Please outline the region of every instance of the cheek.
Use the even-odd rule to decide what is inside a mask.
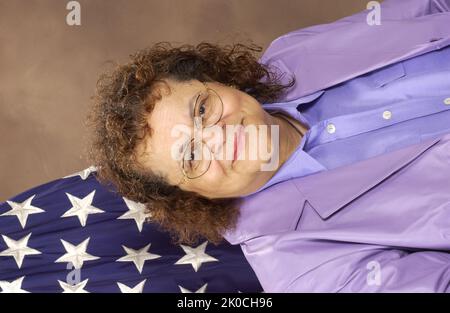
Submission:
[[[208,170],[202,177],[201,181],[197,181],[201,184],[202,189],[210,190],[215,188],[219,185],[224,185],[229,180],[229,176],[225,173],[223,168],[219,163],[219,161],[213,159]]]
[[[224,107],[223,108],[223,115],[226,116],[234,114],[244,109],[245,103],[244,104],[244,99],[241,98],[239,94],[233,94],[235,93],[231,94],[228,94],[225,98],[224,96],[223,103]]]

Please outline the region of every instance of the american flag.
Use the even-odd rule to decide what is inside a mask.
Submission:
[[[169,234],[160,231],[156,225],[145,221],[144,205],[125,198],[101,185],[95,177],[95,167],[91,166],[83,171],[52,181],[23,192],[0,204],[0,292],[60,293],[91,293],[106,292],[111,293],[168,292],[172,293],[237,292],[261,292],[262,288],[238,245],[234,246],[225,242],[217,247],[206,240],[196,246],[171,244]]]

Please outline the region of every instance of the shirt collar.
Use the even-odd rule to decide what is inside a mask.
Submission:
[[[408,164],[442,139],[437,138],[396,150],[371,158],[351,164],[343,166],[324,172],[294,180],[293,182],[319,215],[324,219],[328,218],[350,202],[377,185]]]
[[[307,138],[306,134],[302,139],[301,143],[297,148],[285,162],[267,182],[255,192],[247,195],[248,196],[254,194],[263,190],[271,186],[280,182],[288,180],[293,178],[305,176],[314,173],[326,170],[326,168],[315,159],[303,150]]]
[[[413,145],[372,158],[352,164],[314,174],[285,181],[279,184],[275,184],[265,192],[261,192],[244,198],[240,206],[240,216],[235,228],[229,229],[223,233],[224,238],[232,244],[237,244],[259,236],[295,230],[307,201],[312,208],[324,221],[349,203],[381,183],[395,173],[409,164],[434,145],[441,141],[441,138],[431,140]]]
[[[263,104],[262,107],[267,111],[272,111],[274,110],[279,111],[283,111],[304,123],[310,126],[309,123],[303,115],[299,112],[298,107],[305,104],[313,101],[320,97],[326,90],[321,90],[314,93],[300,98],[285,102],[279,102]]]
[[[310,134],[309,130],[302,139],[298,147],[289,157],[285,162],[267,182],[255,192],[245,195],[247,196],[252,195],[265,189],[277,183],[294,178],[304,176],[321,171],[326,170],[326,168],[306,152],[304,150],[304,146]],[[297,109],[298,105],[310,102],[316,99],[324,93],[323,89],[313,94],[289,102],[277,103],[263,104],[263,108],[268,111],[281,111],[287,114],[303,123],[311,127],[310,123],[307,120]]]

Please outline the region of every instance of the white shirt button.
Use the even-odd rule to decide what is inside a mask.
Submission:
[[[450,98],[446,98],[444,101],[444,104],[449,105],[450,105]]]
[[[327,126],[327,131],[330,135],[331,134],[335,133],[336,129],[335,125],[331,123],[330,122]]]
[[[384,119],[388,120],[392,118],[392,112],[388,110],[384,111],[382,115]]]

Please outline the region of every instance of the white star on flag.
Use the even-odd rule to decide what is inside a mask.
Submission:
[[[58,281],[60,285],[63,290],[63,293],[90,293],[84,289],[89,279],[87,279],[77,284],[72,285],[62,281],[58,280]]]
[[[23,276],[11,282],[4,281],[0,281],[0,285],[1,293],[30,293],[27,291],[22,289],[22,283],[25,276]]]
[[[29,215],[33,214],[42,213],[46,211],[32,205],[31,204],[32,199],[36,196],[34,195],[24,201],[20,203],[15,202],[7,200],[6,202],[9,204],[12,209],[0,215],[1,216],[13,216],[15,215],[18,219],[22,227],[24,229]]]
[[[76,176],[80,176],[82,180],[86,180],[90,174],[90,173],[95,171],[98,169],[94,166],[91,166],[83,170],[67,176],[66,176],[62,178],[67,178]]]
[[[93,198],[95,193],[95,189],[92,192],[82,199],[74,196],[68,193],[66,193],[72,205],[73,206],[60,217],[66,217],[77,216],[79,219],[82,226],[86,226],[86,222],[89,214],[105,213],[104,211],[93,206],[92,205]]]
[[[196,291],[194,292],[197,293],[205,293],[208,283],[206,283]],[[184,293],[193,293],[193,292],[179,285],[177,286],[179,287],[181,292]]]
[[[204,243],[200,245],[196,248],[192,248],[188,246],[182,245],[180,245],[186,254],[185,256],[184,256],[179,260],[175,263],[176,265],[187,264],[191,264],[193,267],[195,272],[197,272],[200,267],[203,263],[209,262],[218,261],[217,259],[205,253],[206,246],[208,242],[206,240]]]
[[[136,285],[135,287],[131,288],[121,283],[117,282],[119,288],[122,294],[123,293],[142,293],[146,280],[146,279]]]
[[[149,253],[148,251],[151,245],[152,244],[149,244],[144,247],[138,250],[135,250],[122,245],[123,248],[127,254],[127,255],[115,261],[118,262],[133,262],[140,273],[142,273],[143,267],[146,260],[150,260],[159,258],[162,256],[155,254]]]
[[[141,203],[135,202],[124,197],[123,198],[124,200],[129,210],[129,211],[117,218],[120,219],[134,219],[140,233],[142,231],[143,225],[147,217],[151,217],[151,215],[146,213],[145,212],[145,205]]]
[[[55,263],[64,263],[62,262],[72,263],[75,269],[80,269],[83,265],[85,261],[96,260],[101,258],[91,255],[86,252],[90,237],[89,237],[83,241],[83,242],[76,246],[72,244],[61,239],[61,241],[67,253],[62,256],[55,261]]]
[[[17,264],[18,268],[21,268],[25,256],[30,255],[34,255],[41,254],[41,252],[35,249],[28,247],[28,241],[31,235],[31,233],[17,241],[14,240],[2,234],[2,236],[8,248],[0,253],[0,256],[12,256],[15,260]]]

